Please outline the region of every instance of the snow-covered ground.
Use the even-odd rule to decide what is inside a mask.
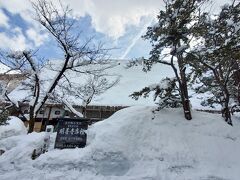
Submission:
[[[239,154],[240,150],[240,120],[234,119],[234,127],[227,125],[219,115],[197,112],[193,112],[193,121],[188,121],[183,118],[181,109],[164,109],[154,115],[152,112],[153,107],[140,107],[133,107],[121,110],[106,120],[92,125],[88,130],[88,139],[87,146],[82,149],[65,149],[63,150],[53,149],[54,144],[55,132],[51,136],[49,152],[42,155],[35,160],[31,160],[31,154],[34,148],[40,148],[47,133],[35,133],[18,135],[5,138],[0,141],[0,149],[4,149],[7,151],[0,158],[0,180],[7,180],[17,179],[22,180],[39,179],[78,180],[187,180],[239,180],[240,176],[240,158]]]

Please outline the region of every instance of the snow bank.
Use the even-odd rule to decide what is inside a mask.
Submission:
[[[183,117],[181,109],[166,109],[152,114],[153,107],[131,107],[118,112],[106,120],[95,124],[88,129],[88,142],[87,147],[80,149],[67,149],[61,150],[53,149],[55,134],[51,135],[51,145],[49,151],[35,160],[31,160],[30,156],[33,149],[40,146],[46,133],[35,133],[7,138],[0,141],[0,144],[7,147],[9,143],[16,144],[8,149],[0,158],[0,180],[15,179],[56,179],[105,180],[185,180],[239,180],[240,174],[239,170],[240,164],[240,158],[239,154],[240,150],[240,124],[239,120],[234,120],[234,127],[227,125],[219,115],[205,113],[193,112],[193,121],[186,121]]]
[[[22,134],[26,134],[27,132],[26,126],[25,128],[23,121],[18,118],[17,117],[11,116],[9,121],[8,122],[9,124],[4,126],[0,126],[0,140],[7,137],[20,135]]]

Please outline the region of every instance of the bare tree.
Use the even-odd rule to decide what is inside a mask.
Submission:
[[[86,111],[87,107],[92,101],[95,97],[99,96],[114,86],[119,82],[119,76],[106,74],[101,73],[89,74],[87,76],[87,80],[82,85],[77,82],[68,81],[68,83],[64,85],[65,84],[60,85],[62,92],[63,96],[72,96],[81,101],[82,101],[82,105],[83,109],[82,113],[83,117],[86,117]],[[62,103],[65,105],[74,113],[74,108],[70,107],[70,102],[63,98],[59,98],[62,99]]]
[[[87,66],[85,65],[96,63],[100,63],[106,52],[101,45],[97,46],[97,47],[91,44],[91,38],[86,42],[82,44],[80,41],[80,34],[76,34],[74,31],[76,21],[72,19],[68,16],[71,14],[71,9],[68,7],[64,7],[60,2],[60,9],[57,9],[52,3],[45,0],[38,0],[37,3],[32,3],[36,13],[36,19],[42,26],[48,30],[48,31],[53,37],[57,41],[58,45],[64,54],[63,63],[59,71],[42,100],[39,104],[36,110],[36,113],[41,109],[48,98],[49,94],[51,94],[57,85],[59,80],[63,77],[65,72],[68,70],[76,70],[75,67]]]
[[[29,127],[34,127],[34,123],[33,119],[35,119],[35,109],[40,97],[40,77],[39,72],[41,68],[40,63],[40,61],[36,61],[33,59],[34,55],[34,53],[30,51],[17,51],[13,52],[9,52],[3,56],[2,57],[1,62],[8,65],[10,69],[9,71],[10,71],[16,70],[22,74],[20,75],[24,75],[27,80],[28,78],[28,82],[26,84],[26,80],[24,86],[29,86],[31,90],[32,93],[29,95],[31,99],[29,103],[29,119],[30,119],[29,123]],[[9,96],[7,92],[5,92],[5,97],[7,101],[11,103],[12,107],[14,107],[19,113],[23,115],[19,107],[18,102],[13,101]]]
[[[81,74],[88,73],[86,69],[81,69],[81,67],[85,67],[91,64],[109,64],[105,57],[108,49],[104,49],[102,43],[95,44],[92,37],[87,40],[82,40],[80,35],[79,30],[76,20],[71,18],[71,10],[68,6],[64,7],[60,1],[58,7],[51,2],[44,0],[37,0],[36,2],[32,3],[36,16],[35,18],[49,34],[52,39],[56,42],[58,47],[62,53],[62,61],[58,67],[55,78],[51,80],[51,82],[48,88],[41,92],[41,82],[41,78],[39,72],[39,70],[34,62],[38,62],[37,58],[34,58],[32,51],[25,51],[16,53],[12,53],[9,57],[13,60],[11,62],[15,67],[17,69],[23,69],[27,65],[32,72],[33,88],[32,87],[33,96],[29,103],[30,107],[29,134],[33,131],[35,120],[38,113],[42,108],[54,91],[58,84],[61,79],[66,78],[66,72],[73,71],[77,72]]]

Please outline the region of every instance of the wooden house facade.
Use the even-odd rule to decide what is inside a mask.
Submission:
[[[38,131],[42,131],[45,129],[46,125],[51,125],[56,126],[59,119],[62,118],[78,118],[75,114],[65,109],[63,105],[59,104],[46,104],[42,110],[41,109],[37,115],[37,116],[35,125],[34,130],[40,132]],[[121,109],[128,107],[126,106],[108,106],[94,105],[90,105],[86,107],[86,109],[82,106],[73,106],[76,111],[83,113],[85,118],[90,119],[89,124],[92,124],[98,121],[104,120],[112,115],[117,111]],[[28,104],[21,104],[20,107],[21,112],[25,115],[23,116],[20,114],[17,115],[24,121],[27,122],[26,120],[28,119],[29,115],[29,108]]]

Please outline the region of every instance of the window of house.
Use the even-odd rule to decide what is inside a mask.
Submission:
[[[98,110],[99,108],[99,106],[94,106],[94,108],[92,109]]]
[[[65,111],[65,116],[69,116],[69,111]]]
[[[87,106],[87,109],[93,109],[93,106]]]
[[[55,115],[60,115],[60,111],[56,110],[58,111],[55,111]]]

